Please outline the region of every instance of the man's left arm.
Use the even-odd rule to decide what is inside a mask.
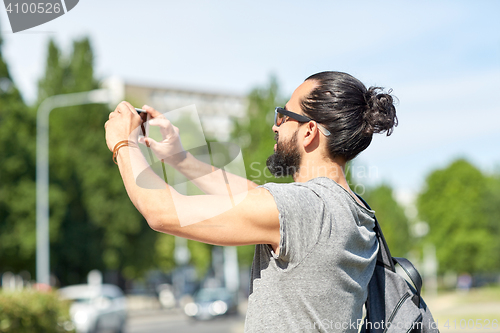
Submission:
[[[151,170],[138,148],[128,146],[120,149],[117,158],[119,168],[126,190],[132,202],[147,221],[151,228],[157,231],[216,245],[270,244],[276,250],[279,244],[280,235],[279,230],[279,213],[272,195],[266,189],[256,188],[233,197],[213,195],[185,196],[180,194],[167,184]],[[122,106],[110,115],[110,120],[105,124],[107,145],[112,150],[117,142],[127,138],[133,141],[136,136],[134,132],[140,125],[141,119],[132,109],[127,112],[127,108],[133,108],[128,104],[126,109]],[[136,180],[138,170],[145,181],[150,181],[156,184],[164,184],[165,189],[149,189],[137,185]]]

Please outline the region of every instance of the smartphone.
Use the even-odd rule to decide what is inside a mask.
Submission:
[[[146,137],[150,136],[149,135],[149,128],[148,121],[150,120],[150,116],[149,115],[146,111],[139,108],[135,108],[135,109],[141,118],[142,120],[141,128],[141,132],[139,136]]]

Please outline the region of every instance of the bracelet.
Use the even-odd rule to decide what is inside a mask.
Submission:
[[[121,140],[123,141],[119,141],[115,146],[113,150],[113,160],[115,164],[119,164],[117,162],[117,158],[119,149],[123,147],[128,146],[132,147],[137,148],[137,146],[133,141],[125,140]]]

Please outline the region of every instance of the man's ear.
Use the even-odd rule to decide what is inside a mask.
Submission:
[[[316,122],[312,121],[309,122],[305,124],[306,128],[305,132],[304,133],[303,145],[306,150],[310,150],[316,148],[319,144],[319,131]]]

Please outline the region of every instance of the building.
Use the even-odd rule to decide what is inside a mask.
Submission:
[[[233,122],[235,120],[241,119],[245,116],[247,108],[247,96],[232,94],[195,90],[182,89],[173,87],[163,87],[149,86],[125,82],[119,78],[113,77],[105,80],[104,85],[108,88],[116,92],[117,95],[123,96],[136,107],[140,107],[145,104],[150,105],[162,113],[174,110],[190,105],[195,105],[200,118],[201,124],[207,139],[215,139],[223,142],[229,140]],[[117,99],[120,101],[123,97]]]

